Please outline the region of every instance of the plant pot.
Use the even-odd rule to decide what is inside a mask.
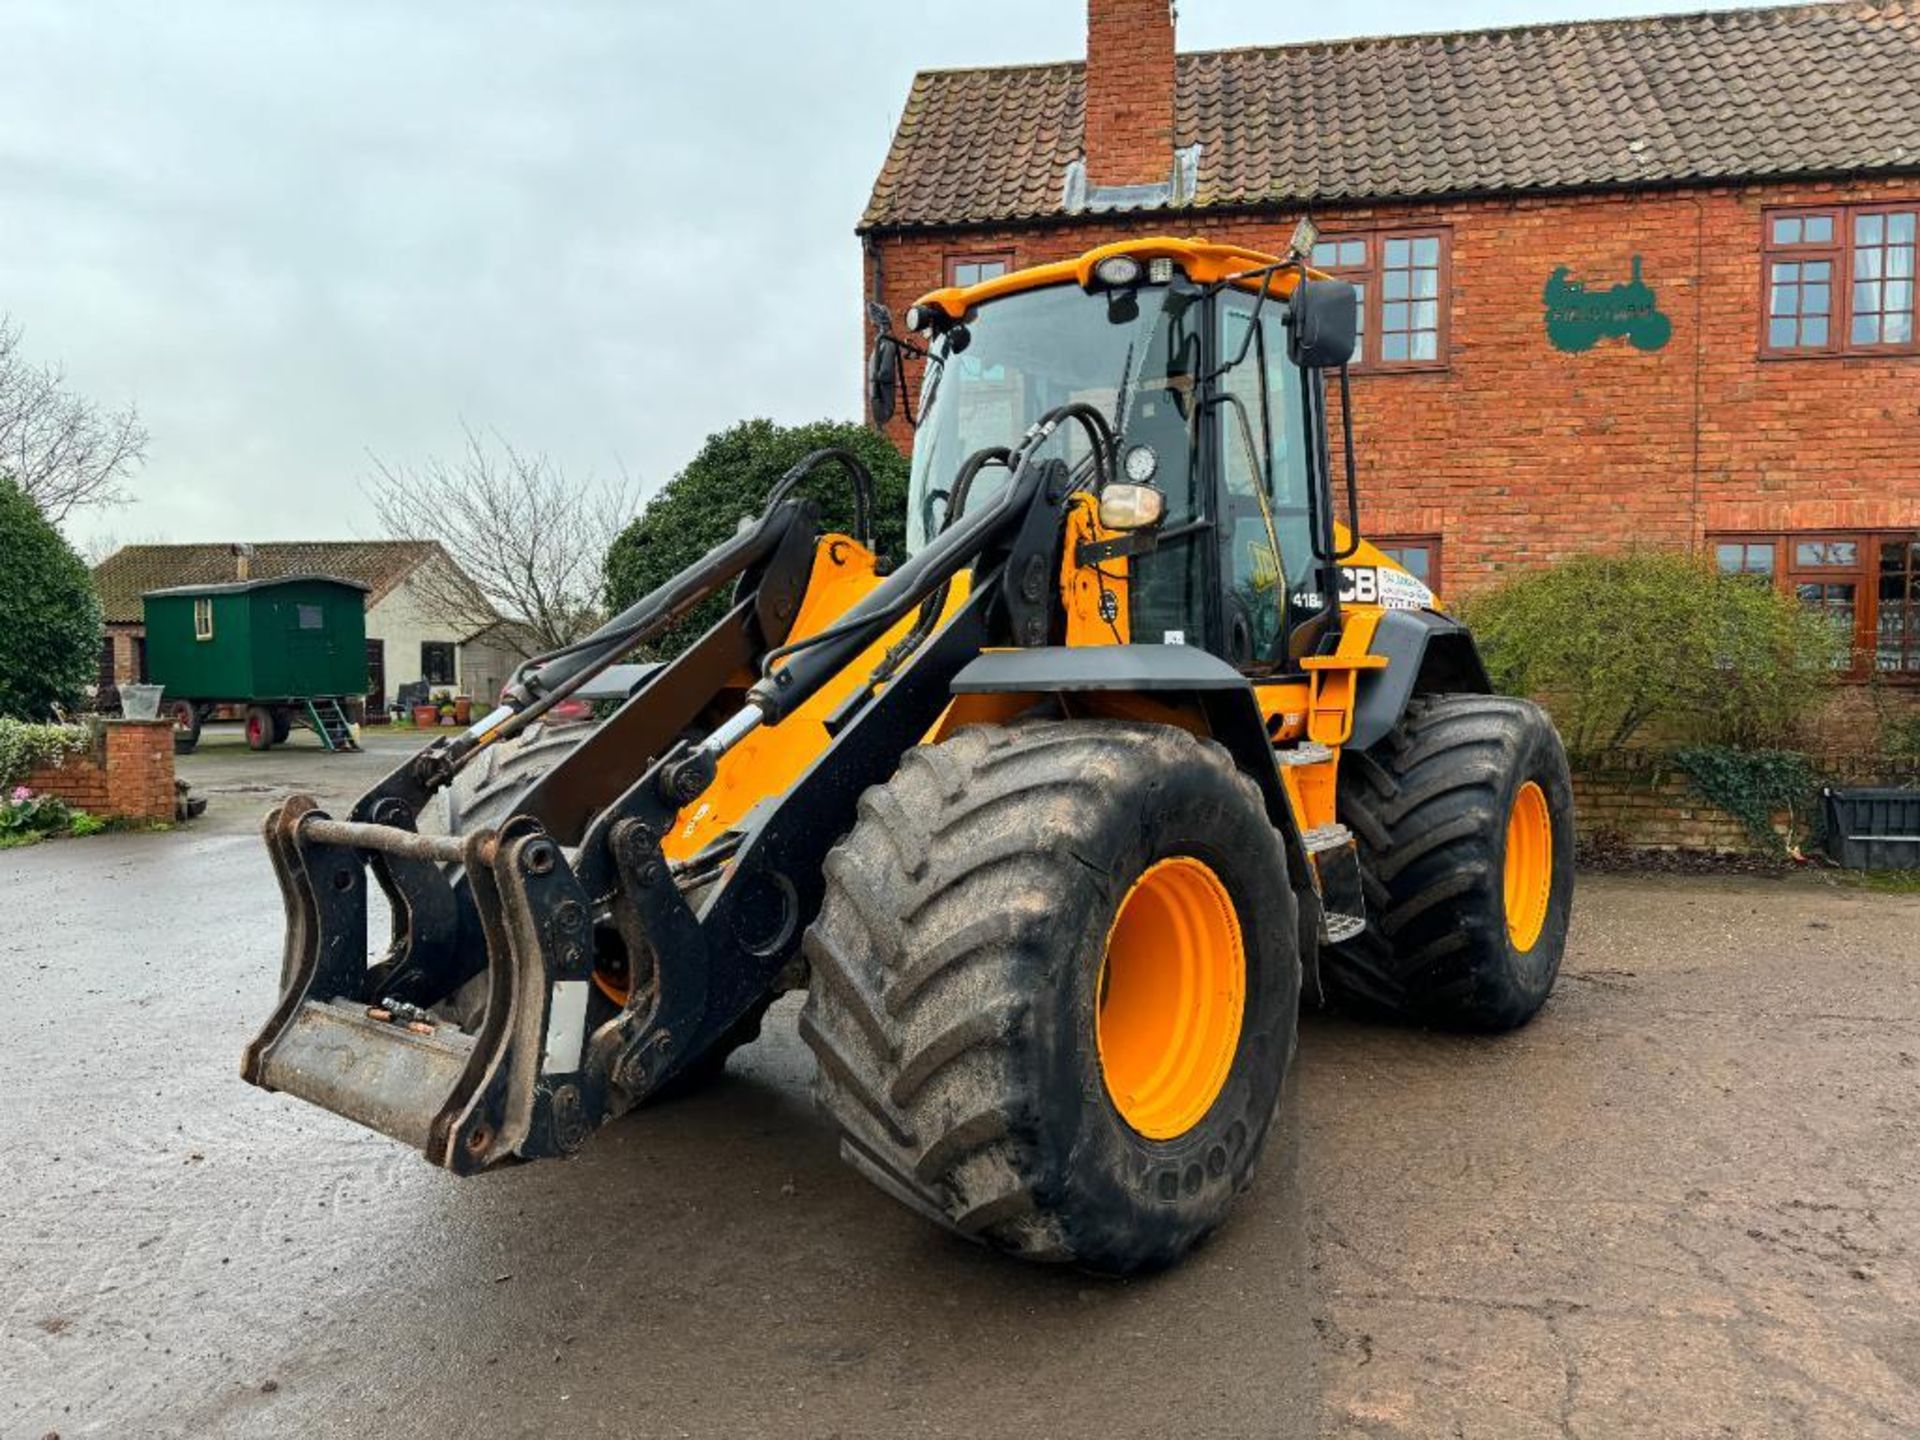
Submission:
[[[468,696],[458,696],[454,702],[454,720],[457,725],[466,726],[472,722],[472,699]]]
[[[158,709],[164,686],[145,684],[128,684],[120,687],[123,717],[129,720],[148,721],[158,718]]]
[[[439,713],[437,707],[430,705],[420,705],[413,707],[412,714],[413,723],[417,727],[425,728],[437,726],[439,719]]]

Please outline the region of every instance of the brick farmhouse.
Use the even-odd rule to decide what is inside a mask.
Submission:
[[[1817,5],[1179,54],[1168,0],[1089,0],[1087,62],[925,72],[916,78],[860,228],[868,293],[898,313],[919,295],[1133,234],[1195,235],[1279,252],[1302,214],[1320,226],[1316,263],[1362,286],[1364,335],[1353,387],[1365,530],[1444,590],[1460,594],[1575,551],[1652,545],[1694,549],[1728,568],[1764,574],[1854,627],[1856,674],[1920,681],[1920,351],[1915,322],[1916,223],[1920,221],[1920,0]]]

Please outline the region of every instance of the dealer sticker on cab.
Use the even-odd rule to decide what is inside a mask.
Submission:
[[[1388,609],[1423,609],[1434,605],[1434,593],[1419,580],[1399,569],[1385,566],[1341,566],[1339,599],[1344,603],[1379,605]]]

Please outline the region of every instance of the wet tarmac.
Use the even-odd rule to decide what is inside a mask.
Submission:
[[[403,740],[380,736],[362,757],[293,749],[261,758],[212,742],[181,769],[213,803],[205,820],[170,834],[108,836],[0,853],[0,1102],[11,1172],[0,1192],[0,1436],[1160,1436],[1912,1436],[1920,1427],[1920,901],[1805,882],[1584,879],[1566,973],[1548,1010],[1520,1035],[1475,1041],[1309,1019],[1278,1142],[1227,1228],[1173,1274],[1125,1285],[1016,1266],[932,1231],[840,1165],[807,1093],[811,1064],[785,1005],[714,1090],[616,1122],[576,1160],[457,1182],[384,1139],[238,1081],[237,1055],[272,997],[280,935],[279,904],[252,826],[267,802],[290,786],[351,795],[396,758]]]

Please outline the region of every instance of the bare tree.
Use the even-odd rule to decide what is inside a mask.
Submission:
[[[125,480],[144,462],[148,435],[133,406],[112,412],[67,389],[64,371],[58,366],[30,363],[19,349],[20,328],[0,315],[0,476],[11,478],[52,523],[60,524],[75,510],[126,504]]]
[[[90,569],[94,569],[122,548],[135,545],[170,544],[170,536],[162,530],[154,530],[126,537],[116,530],[108,529],[93,534],[85,539],[75,541],[75,546]]]
[[[601,621],[602,566],[609,545],[634,512],[638,489],[630,479],[573,481],[545,455],[519,450],[500,435],[464,427],[464,446],[457,458],[430,457],[416,465],[392,464],[373,456],[375,473],[364,486],[385,531],[394,538],[439,540],[454,564],[450,572],[424,566],[415,583],[423,602],[464,637],[497,617],[519,622],[519,643],[508,633],[508,645],[523,652],[554,648],[584,636]]]

